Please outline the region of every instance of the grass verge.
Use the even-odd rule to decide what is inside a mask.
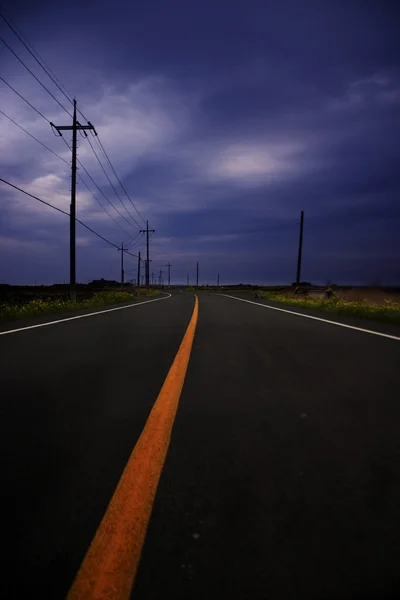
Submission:
[[[288,305],[313,309],[330,313],[356,317],[364,319],[391,323],[400,325],[400,304],[386,301],[385,305],[380,305],[366,304],[358,302],[347,301],[341,298],[335,297],[329,299],[319,299],[299,298],[289,297],[283,294],[268,292],[264,292],[264,298],[270,300]]]
[[[159,290],[149,290],[136,297],[132,292],[118,291],[96,292],[91,298],[73,303],[68,300],[61,299],[53,300],[42,300],[36,299],[21,305],[9,303],[0,304],[0,322],[4,322],[16,320],[24,318],[85,309],[92,308],[121,303],[133,302],[138,299],[150,297],[150,298],[159,296]]]

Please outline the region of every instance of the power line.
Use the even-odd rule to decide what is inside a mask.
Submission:
[[[2,111],[0,111],[3,115],[36,141],[58,158],[68,165],[69,163],[65,160],[21,126]],[[63,106],[29,69],[0,35],[0,39],[12,53],[44,88],[69,115],[70,113]],[[79,176],[84,184],[93,196],[100,206],[113,221],[131,240],[132,236],[122,228],[112,216],[100,202],[87,185],[81,176]],[[51,124],[49,120],[25,98],[7,82],[4,78],[0,77],[3,82],[32,108],[36,112],[49,123]],[[27,47],[12,27],[2,15],[0,15],[7,24],[14,32],[26,48]],[[79,163],[91,180],[95,183],[81,163]],[[122,216],[117,209],[116,209],[109,200],[111,206]],[[40,64],[38,60],[34,57],[36,61]],[[32,55],[33,56],[32,52],[27,48]],[[68,148],[69,148],[68,144],[65,142]],[[131,225],[129,221],[127,221],[129,225]],[[83,226],[88,227],[84,223]],[[54,81],[49,74],[50,78]],[[133,216],[132,219],[134,221]]]
[[[140,244],[141,240],[138,239],[140,235],[140,232],[138,232],[136,236],[131,239],[128,243],[131,247],[131,249]]]
[[[50,123],[49,119],[48,119],[23,96],[8,83],[4,78],[0,76],[0,80],[1,80],[14,92],[32,108],[37,113],[45,120],[50,124]]]
[[[125,205],[115,188],[110,179],[97,154],[89,138],[88,137],[89,146],[90,145],[92,150],[96,157],[96,158],[100,165],[110,184],[114,192],[118,198],[125,209],[127,213],[137,227],[140,227],[136,220],[134,218],[128,210]]]
[[[39,65],[72,105],[73,101],[70,96],[72,96],[61,82],[51,70],[29,42],[29,46],[21,37],[27,38],[21,33],[23,32],[18,33],[15,26],[14,28],[2,13],[0,15],[5,22]],[[133,208],[141,220],[146,223],[144,219],[133,202],[119,178],[103,145],[100,139],[98,139],[98,143],[119,183]],[[0,39],[13,54],[38,82],[63,109],[72,119],[72,116],[69,112],[25,64],[1,36]],[[106,175],[114,191],[120,200],[126,211],[127,209],[119,196],[106,173]],[[139,228],[140,226],[127,210],[129,215]],[[76,108],[85,120],[87,120],[80,109]],[[32,50],[28,47],[31,46]],[[45,118],[42,114],[41,116]],[[93,146],[92,149],[94,153]]]
[[[107,154],[99,137],[97,135],[98,142],[103,152],[111,167],[125,194],[129,200],[132,206],[138,215],[142,220],[146,225],[146,223],[145,219],[140,215],[140,214],[130,197],[126,191],[115,170]]]
[[[19,34],[16,30],[6,18],[3,14],[0,13],[0,16],[5,22],[28,51],[34,59],[44,71],[57,87],[70,103],[73,103],[73,101],[62,88],[57,82],[54,73],[52,76],[49,72],[38,59]]]
[[[1,17],[38,64],[70,103],[73,104],[72,95],[65,87],[46,63],[33,46],[16,26],[13,27],[4,15],[0,13]],[[109,164],[129,201],[139,217],[145,224],[145,221],[130,197],[118,176],[104,147],[100,139],[98,137],[98,142]],[[21,63],[64,110],[72,117],[68,111],[53,95],[25,64],[5,41],[0,37],[1,40]],[[77,106],[78,111],[87,122],[87,119]],[[114,187],[113,188],[114,190],[118,197],[119,197]],[[22,39],[25,38],[26,42]],[[138,223],[135,224],[139,227]]]
[[[140,235],[140,230],[132,240],[133,243],[135,240],[137,240],[137,239]]]
[[[134,227],[134,226],[118,209],[104,193],[99,186],[88,172],[79,159],[77,159],[77,161],[80,166],[84,171],[89,178],[103,196],[114,210],[118,213],[120,217],[124,219],[128,224],[130,227]]]
[[[0,182],[1,181],[23,193],[31,197],[61,213],[65,214],[65,215],[69,216],[69,214],[65,211],[29,193],[15,185],[7,181],[2,178],[0,178]]]
[[[94,180],[79,160],[77,161],[86,174],[104,197],[119,215],[127,222],[130,227],[132,227],[132,223],[114,206]],[[70,164],[30,133],[10,117],[1,111],[4,116],[16,125],[45,148],[51,152],[61,160],[67,164]],[[46,121],[51,125],[50,121],[34,106],[4,79],[0,75],[0,79],[25,102]],[[95,199],[105,211],[128,237],[132,237],[118,224],[102,205],[90,189],[89,190]],[[69,150],[71,150],[66,140],[62,137],[63,141]],[[82,177],[78,174],[83,183],[88,187]]]
[[[0,41],[4,42],[3,43],[26,69],[34,78],[47,92],[59,105],[72,119],[72,115],[69,112],[48,89],[36,76],[19,57],[14,51],[0,35]]]
[[[94,230],[78,219],[76,217],[76,221],[88,230],[109,244],[118,249],[118,246],[108,240],[99,234]]]
[[[9,182],[2,178],[0,178],[0,181],[19,191],[32,198],[42,203],[67,216],[71,216],[67,212],[30,193],[15,185]],[[119,250],[119,247],[105,238],[100,234],[87,225],[79,219],[75,218],[76,222],[77,222],[85,228],[104,241],[115,248]]]
[[[23,131],[38,143],[55,156],[69,166],[68,160],[67,161],[38,139],[34,136],[28,131],[20,125],[0,109],[0,113],[2,114],[9,120]],[[127,235],[129,239],[133,239],[131,235],[120,225],[101,203],[78,172],[78,176],[82,182],[100,206],[119,228]],[[138,234],[134,239],[140,235]]]
[[[55,156],[61,160],[66,164],[69,165],[68,161],[67,161],[38,139],[29,132],[10,117],[0,109],[0,113],[10,121],[18,127],[28,135],[41,145]]]
[[[91,189],[89,187],[86,182],[78,172],[77,175],[81,181],[87,189],[91,194],[95,200],[104,211],[122,231],[131,239],[132,237],[114,218],[102,204]],[[90,178],[94,184],[98,187],[90,175],[83,166],[78,159],[78,162],[83,169]],[[70,149],[67,142],[63,138],[65,145]],[[110,201],[109,201],[112,207],[115,208]]]
[[[122,218],[127,222],[130,227],[133,227],[132,223],[124,216],[105,194],[84,166],[78,158],[77,161],[80,166],[98,190],[110,205],[120,216]],[[62,139],[70,151],[71,149],[65,139],[62,136]]]
[[[114,218],[102,204],[100,201],[89,187],[85,181],[81,176],[79,173],[77,175],[99,205],[120,229],[126,234],[130,240],[132,237]]]
[[[4,16],[0,12],[0,15],[24,46],[53,82],[68,100],[72,102],[55,80],[56,76],[52,77],[46,69],[36,57],[21,37]],[[63,109],[70,117],[71,115],[69,112],[27,66],[1,36],[0,37],[2,42],[35,79]],[[107,174],[101,162],[90,141],[88,140],[91,147],[112,188],[119,199],[128,215],[135,225],[135,226],[140,227],[136,220],[131,214],[126,207]],[[125,189],[118,177],[114,168],[101,142],[99,141],[102,150],[113,171],[132,206],[143,221],[144,221]],[[0,76],[2,81],[44,119],[51,124],[47,118],[5,80]],[[122,216],[118,209],[112,204],[90,176],[79,160],[80,165],[106,199],[115,210]],[[64,160],[42,143],[16,123],[12,121],[40,144],[64,161]],[[111,218],[112,218],[100,203],[99,204]],[[78,109],[81,115],[86,119],[82,112]],[[123,217],[130,226],[131,224],[128,220]],[[97,202],[99,201],[91,191]],[[35,51],[39,58],[41,56]]]
[[[68,100],[73,105],[73,96],[62,83],[52,70],[47,64],[41,56],[35,49],[28,39],[14,23],[13,27],[10,23],[11,19],[6,19],[1,13],[0,15],[17,37],[53,82]],[[86,117],[84,115],[77,105],[77,111],[81,114],[83,118],[87,121]]]
[[[57,80],[60,85],[71,97],[72,99],[72,96],[65,87],[60,80],[46,63],[44,60],[29,41],[27,38],[18,27],[14,24],[13,27],[14,27],[13,31],[15,33],[14,29],[18,32],[21,37],[25,40],[27,44],[32,50],[35,54],[40,60],[47,69],[53,76],[55,80]],[[12,28],[10,24],[10,21],[12,24],[12,20],[8,18],[8,22],[7,24]],[[7,22],[6,18],[2,15],[1,15],[3,19]]]
[[[140,247],[141,245],[141,240],[137,240],[137,241],[133,243],[129,243],[129,244],[131,248],[131,249]]]
[[[132,237],[114,218],[107,210],[102,204],[89,187],[82,177],[77,173],[78,176],[88,190],[92,195],[95,200],[99,205],[113,221],[128,237],[130,240]],[[121,217],[123,216],[116,208],[102,191],[79,160],[77,158],[77,161],[80,165],[87,175],[96,186],[113,208],[119,213]],[[66,141],[62,136],[62,138],[69,150],[70,148]],[[130,226],[132,225],[127,221]]]
[[[110,184],[116,195],[125,209],[128,215],[132,220],[135,224],[136,226],[140,228],[139,224],[138,224],[134,218],[128,210],[122,200],[111,181],[108,175],[97,154],[89,138],[87,138],[90,146],[96,158],[108,180]]]
[[[82,164],[78,159],[78,163],[100,192],[109,203],[123,219],[127,222],[129,226],[133,226],[131,222],[117,209],[107,197],[91,176]],[[0,75],[0,79],[13,91],[22,99],[45,120],[45,121],[51,125],[51,122],[37,109],[16,90],[5,80]],[[59,158],[68,164],[64,159],[55,153],[26,130],[23,128],[4,113],[4,115],[39,143],[54,154]],[[64,142],[69,150],[71,149],[65,139],[62,137],[63,142]],[[128,237],[132,237],[122,228],[118,225],[124,232]],[[99,202],[97,198],[94,196],[97,202]],[[113,219],[115,223],[117,222]]]

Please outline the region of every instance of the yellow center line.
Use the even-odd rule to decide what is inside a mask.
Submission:
[[[142,432],[123,472],[112,498],[67,596],[67,600],[128,600],[134,582],[158,484],[168,449],[173,425],[188,365],[198,317],[198,300],[196,296],[193,313],[180,347]]]

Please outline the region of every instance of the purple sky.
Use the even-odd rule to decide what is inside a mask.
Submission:
[[[28,2],[5,0],[2,12],[18,27],[77,101],[84,114],[94,125],[122,183],[141,214],[157,232],[151,239],[151,271],[157,272],[171,261],[172,283],[184,283],[187,271],[194,281],[197,260],[200,264],[200,283],[214,283],[219,271],[222,283],[290,283],[295,279],[299,213],[305,210],[305,224],[302,279],[317,282],[400,285],[400,175],[399,152],[400,126],[400,37],[398,31],[400,5],[392,1],[353,0],[231,1],[144,0],[135,2]],[[0,183],[0,283],[49,283],[69,281],[69,219]],[[70,168],[0,114],[0,171],[3,178],[65,210],[69,210]],[[54,123],[68,125],[72,121],[0,41],[0,75]],[[77,281],[84,282],[99,277],[119,279],[119,252],[77,225]],[[71,155],[61,139],[54,136],[49,125],[0,80],[0,109],[68,162]],[[144,235],[129,244],[129,237],[107,216],[84,186],[78,182],[77,217],[114,243],[144,252]],[[68,110],[71,106],[0,18],[0,35]],[[79,136],[78,157],[109,199],[127,216],[86,141]],[[137,230],[113,211],[82,170],[78,171],[125,231],[135,238]],[[120,196],[129,204],[105,159],[103,163]],[[126,256],[126,270],[136,272],[136,260]]]

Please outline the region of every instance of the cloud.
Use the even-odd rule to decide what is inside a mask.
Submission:
[[[150,5],[143,8],[140,20],[124,19],[105,11],[100,24],[83,38],[76,22],[71,56],[64,51],[68,35],[58,31],[41,46],[49,50],[45,57],[71,91],[76,90],[80,108],[95,127],[120,178],[139,210],[157,232],[151,243],[155,269],[172,260],[174,274],[201,260],[203,272],[218,267],[237,276],[231,258],[249,278],[261,274],[292,278],[292,257],[296,251],[298,215],[301,208],[306,211],[308,265],[324,265],[324,254],[340,245],[343,256],[360,257],[368,244],[371,225],[379,231],[379,242],[384,244],[393,219],[399,187],[396,153],[400,78],[377,24],[381,10],[366,10],[362,20],[352,6],[346,9],[345,21],[352,24],[343,32],[343,10],[313,8],[312,32],[309,11],[292,4],[290,19],[278,9],[268,10],[268,19],[261,2],[256,16],[249,10],[234,22],[226,19],[226,8],[213,8],[214,26],[209,32],[209,17],[201,6],[196,19],[196,30],[168,10],[158,21]],[[0,86],[0,100],[3,110],[67,161],[65,165],[1,116],[0,161],[5,178],[69,212],[71,153],[45,122],[10,91]],[[68,250],[68,218],[1,185],[0,197],[5,235],[54,242],[55,252]],[[22,75],[6,60],[4,76],[51,120],[58,124],[70,124],[70,118],[26,74]],[[78,218],[118,245],[124,236],[78,179]],[[118,271],[118,253],[78,226],[80,248],[78,266],[101,278],[105,255]],[[98,163],[86,139],[78,137],[78,157],[122,214],[129,218]],[[96,139],[89,137],[117,191],[134,217],[138,218],[111,171]],[[80,169],[79,173],[123,229],[134,233]],[[110,18],[116,27],[107,45],[98,32],[109,33]],[[338,41],[335,31],[341,28],[344,38]],[[184,7],[183,12],[192,19],[192,9]],[[42,12],[43,21],[55,19]],[[253,34],[246,35],[244,23]],[[210,33],[204,46],[205,31]]]
[[[280,175],[294,170],[295,166],[294,160],[301,148],[299,144],[285,144],[285,143],[266,145],[243,144],[237,143],[221,149],[210,166],[210,174],[220,178],[242,182],[249,184],[258,184],[268,178]]]
[[[19,255],[34,254],[39,257],[43,257],[49,255],[54,247],[49,240],[45,241],[35,240],[28,240],[20,239],[20,237],[11,237],[4,235],[0,235],[0,247],[3,252],[12,253]]]
[[[151,77],[139,81],[130,83],[123,90],[111,85],[102,86],[102,95],[100,99],[85,106],[85,111],[90,115],[90,119],[96,128],[112,162],[118,164],[120,177],[132,170],[139,160],[164,154],[168,145],[177,139],[188,128],[190,121],[190,111],[186,101],[174,89],[174,84],[169,80],[159,77]],[[81,141],[79,153],[83,161],[91,166],[96,166],[96,160],[87,144]],[[97,152],[101,152],[93,141]]]
[[[123,85],[109,84],[101,86],[101,95],[85,104],[84,111],[95,125],[107,153],[114,165],[121,180],[134,170],[138,162],[167,155],[169,145],[189,126],[190,114],[186,102],[173,88],[171,81],[160,77],[149,77]],[[70,167],[48,152],[4,117],[0,117],[0,123],[4,128],[5,133],[0,142],[0,160],[4,168],[4,177],[35,195],[68,212],[70,201]],[[2,90],[3,106],[5,112],[33,135],[43,141],[66,161],[70,163],[70,151],[59,138],[55,138],[49,126],[19,100],[11,96],[8,90]],[[121,200],[117,198],[111,186],[86,140],[78,137],[78,158],[88,170],[114,204],[119,207],[119,212],[129,219]],[[19,192],[8,191],[7,197],[12,196],[11,216],[19,220],[21,226],[28,214],[43,214],[46,220],[58,220],[56,216],[34,201],[21,196]],[[86,216],[90,221],[107,223],[109,218],[78,179],[78,215]],[[133,211],[131,204],[120,187],[96,139],[90,139],[119,195],[128,210]],[[126,228],[130,227],[96,189],[79,165],[77,170],[110,214]],[[147,199],[130,191],[131,198],[140,212],[145,211]],[[69,119],[62,111],[56,116],[51,116],[56,124],[66,124]],[[33,87],[28,94],[33,104],[37,101]],[[63,138],[69,142],[70,134],[63,132]],[[24,93],[28,93],[27,86],[19,86]],[[137,221],[137,213],[132,212]]]
[[[338,111],[349,111],[354,112],[367,109],[380,104],[395,104],[399,102],[400,98],[400,77],[398,73],[393,72],[389,74],[376,73],[364,78],[350,81],[342,94],[339,94],[329,100],[327,105],[330,109]]]
[[[77,246],[82,247],[86,247],[92,244],[93,242],[93,238],[78,236],[76,238],[76,242]]]

